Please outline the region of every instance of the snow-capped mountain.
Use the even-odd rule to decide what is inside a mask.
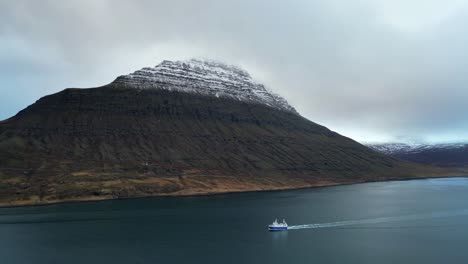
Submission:
[[[413,145],[411,145],[403,143],[388,143],[386,144],[368,144],[369,147],[377,151],[387,154],[392,154],[402,152],[407,152],[412,150],[413,149]]]
[[[100,87],[83,89],[71,88],[43,97],[14,116],[0,123],[0,200],[0,205],[22,205],[77,200],[93,200],[149,196],[202,194],[226,192],[273,190],[412,177],[426,176],[433,168],[404,163],[371,150],[299,115],[284,99],[267,91],[264,86],[252,80],[248,73],[236,67],[218,63],[193,60],[186,62],[164,62],[153,68],[146,68],[131,74],[119,77],[112,83]]]
[[[131,74],[120,76],[112,84],[141,89],[161,89],[186,92],[219,97],[232,98],[237,100],[264,104],[279,109],[296,113],[296,110],[283,98],[265,88],[265,86],[253,80],[249,73],[238,67],[217,62],[193,59],[185,61],[170,61],[166,60],[154,67],[146,67]]]
[[[415,143],[411,144],[401,143],[384,143],[382,144],[367,144],[367,146],[379,152],[405,160],[421,163],[442,166],[468,166],[468,143],[451,143],[429,144],[421,144]]]

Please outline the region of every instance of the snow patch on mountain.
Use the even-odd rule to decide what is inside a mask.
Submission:
[[[241,101],[259,103],[282,110],[292,112],[297,114],[296,110],[282,97],[270,91],[263,85],[257,82],[244,70],[238,67],[218,62],[212,61],[192,59],[187,61],[170,61],[166,60],[154,67],[146,67],[131,74],[120,76],[113,82],[113,84],[126,86],[141,89],[160,89],[185,92],[218,97],[231,98]]]

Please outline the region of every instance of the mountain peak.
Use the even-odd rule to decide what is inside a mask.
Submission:
[[[183,61],[173,61],[165,60],[154,67],[146,67],[126,75],[119,76],[112,84],[141,89],[160,89],[183,92],[193,93],[210,96],[230,98],[242,101],[262,104],[282,110],[297,113],[295,109],[282,97],[266,89],[264,85],[257,82],[252,78],[248,72],[236,66],[226,64],[221,62],[209,60],[192,59]]]
[[[254,81],[248,72],[237,66],[224,63],[224,62],[214,60],[206,59],[200,59],[192,58],[194,59],[179,61],[175,61],[165,60],[155,67],[161,66],[174,67],[172,66],[187,68],[191,68],[203,70],[220,75],[236,75],[250,81],[254,82]]]

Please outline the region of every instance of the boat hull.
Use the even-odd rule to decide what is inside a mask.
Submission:
[[[275,227],[269,226],[268,229],[270,231],[286,231],[287,229],[287,227]]]

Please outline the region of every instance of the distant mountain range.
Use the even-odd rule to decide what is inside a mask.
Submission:
[[[144,68],[131,74],[118,77],[115,81],[102,87],[85,89],[68,89],[42,98],[14,116],[0,123],[0,205],[44,204],[65,201],[95,200],[162,195],[184,195],[286,189],[381,180],[448,175],[438,169],[401,161],[379,153],[304,118],[283,98],[273,93],[257,82],[245,71],[237,67],[210,61],[191,60],[187,61],[165,61],[154,67]]]
[[[416,144],[394,143],[387,143],[385,144],[368,144],[369,147],[380,152],[394,157],[408,161],[419,163],[445,167],[464,167],[468,166],[468,143],[456,143],[434,144]]]

